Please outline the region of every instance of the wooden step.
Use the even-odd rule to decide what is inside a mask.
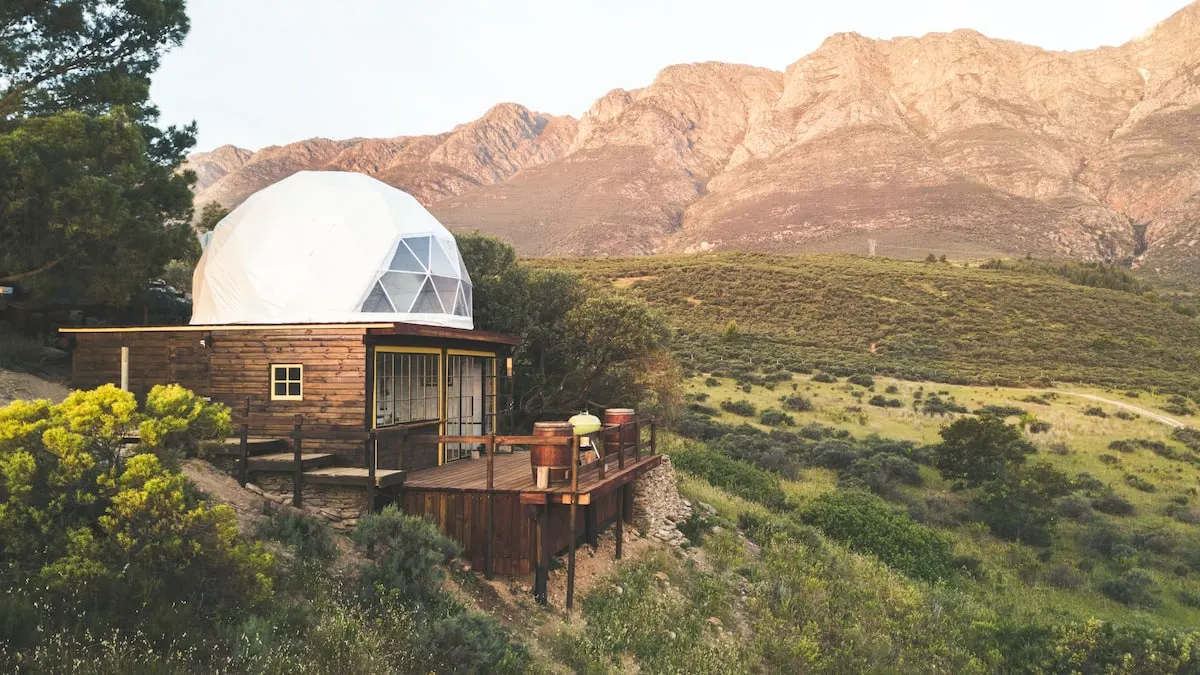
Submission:
[[[268,471],[289,472],[294,470],[294,454],[290,452],[278,452],[274,453],[253,456],[248,459],[248,468],[252,471]],[[301,469],[305,471],[327,466],[336,462],[337,456],[331,453],[310,453],[306,452],[301,454]]]
[[[369,485],[369,477],[368,470],[364,467],[327,467],[303,472],[304,483],[364,486]],[[406,472],[402,470],[376,469],[376,486],[381,488],[395,486],[403,484]]]
[[[289,442],[285,439],[269,437],[260,437],[250,436],[247,441],[247,451],[249,456],[259,456],[272,453],[278,453],[288,450]],[[240,456],[240,437],[230,437],[221,442],[212,444],[205,449],[207,454],[221,456]]]

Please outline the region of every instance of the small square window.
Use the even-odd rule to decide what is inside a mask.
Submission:
[[[271,400],[303,400],[303,365],[284,364],[271,366]]]

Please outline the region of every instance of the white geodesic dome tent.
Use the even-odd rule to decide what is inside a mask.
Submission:
[[[192,325],[297,323],[402,322],[472,329],[472,283],[451,233],[410,195],[366,175],[348,172],[301,172],[257,192],[226,217],[202,243],[205,249],[194,273]]]

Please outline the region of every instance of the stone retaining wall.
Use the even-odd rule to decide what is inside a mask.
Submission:
[[[659,466],[642,476],[634,482],[634,522],[646,534],[674,544],[681,544],[686,537],[674,526],[692,515],[691,503],[680,497],[677,490],[676,473],[668,455],[663,455]]]
[[[364,488],[318,484],[305,484],[302,489],[302,502],[303,510],[328,521],[337,529],[351,529],[366,511],[366,492]],[[278,503],[291,503],[293,492],[292,476],[287,474],[259,473],[252,477],[252,482],[247,484],[247,489]]]

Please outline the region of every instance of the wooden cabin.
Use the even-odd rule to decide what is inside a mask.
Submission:
[[[294,506],[310,506],[344,525],[388,502],[432,519],[446,535],[458,540],[475,567],[506,575],[535,574],[535,594],[544,602],[551,555],[566,549],[570,558],[568,588],[573,588],[574,549],[581,540],[595,540],[606,526],[620,528],[631,513],[631,482],[658,465],[653,424],[626,418],[603,427],[594,453],[580,454],[581,437],[514,436],[504,423],[516,337],[473,329],[472,282],[454,237],[411,196],[364,175],[339,172],[300,172],[253,195],[201,239],[204,251],[194,275],[191,325],[64,328],[72,343],[74,385],[80,389],[115,383],[143,398],[154,385],[176,383],[232,408],[237,434],[223,448],[243,486],[249,481],[277,497],[289,493]],[[549,447],[558,456],[559,481],[538,484],[533,460]]]

